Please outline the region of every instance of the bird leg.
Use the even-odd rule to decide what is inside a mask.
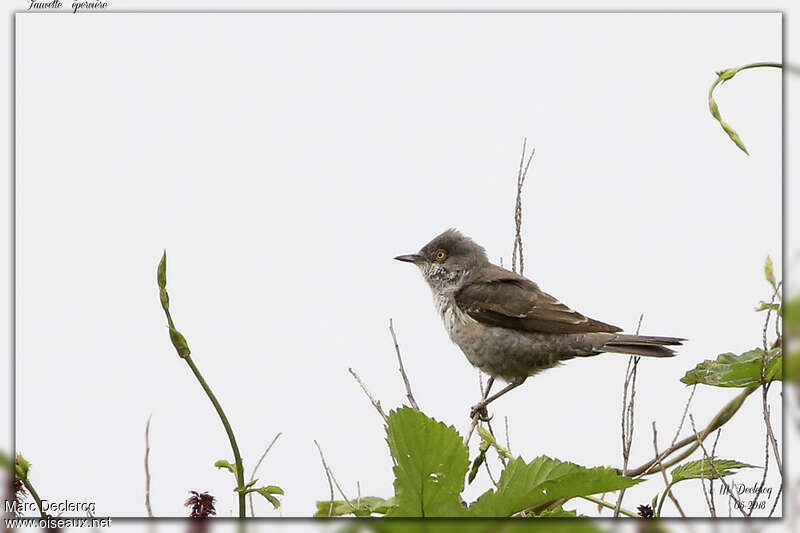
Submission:
[[[490,377],[482,400],[470,409],[470,418],[474,418],[477,414],[479,420],[484,421],[488,421],[492,418],[488,416],[488,412],[486,406],[509,391],[521,385],[525,382],[525,378],[518,381],[514,381],[492,396],[488,396],[490,388],[494,381],[494,378]]]

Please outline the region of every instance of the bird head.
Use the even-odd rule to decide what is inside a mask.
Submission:
[[[460,284],[462,280],[477,268],[489,263],[485,250],[471,239],[454,229],[449,229],[429,241],[418,253],[396,256],[396,260],[412,263],[419,267],[425,279],[432,289],[444,290],[451,286]]]

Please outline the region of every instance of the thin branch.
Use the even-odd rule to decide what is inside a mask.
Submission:
[[[694,436],[700,448],[702,449],[704,458],[707,459],[710,465],[712,473],[719,478],[729,496],[734,499],[737,505],[736,506],[744,517],[747,518],[748,516],[744,511],[744,506],[736,494],[734,489],[732,490],[724,478],[717,470],[703,443],[703,441],[697,431],[692,415],[690,413],[689,418]]]
[[[517,273],[517,256],[519,256],[519,274],[523,275],[524,269],[523,248],[521,235],[522,215],[522,203],[521,196],[522,190],[532,158],[535,152],[535,148],[533,148],[528,158],[527,163],[525,163],[525,157],[527,150],[527,139],[524,137],[522,151],[517,179],[517,187],[514,218],[515,222],[515,238],[512,256],[512,270]]]
[[[765,443],[764,447],[765,455],[762,479],[760,485],[755,493],[754,499],[750,505],[750,509],[746,515],[748,518],[751,517],[753,512],[757,506],[756,505],[761,494],[762,490],[765,485],[768,471],[769,463],[769,453],[770,445],[769,436],[767,432],[765,435]]]
[[[356,508],[344,493],[339,484],[332,471],[326,462],[322,451],[320,446],[316,440],[313,440],[319,451],[322,462],[328,476],[329,482],[332,480],[337,489],[341,495],[343,499],[354,512]],[[329,513],[329,517],[332,513],[333,499],[333,492],[331,487],[331,507]]]
[[[407,393],[407,397],[411,405],[415,410],[420,411],[419,407],[412,393],[410,383],[404,368],[399,347],[393,325],[391,317],[389,320],[389,328],[393,341],[399,364],[399,369],[403,379]]]
[[[326,474],[329,486],[330,492],[330,503],[328,517],[333,517],[334,501],[335,497],[334,492],[333,485],[330,472],[328,468],[322,451],[320,446],[315,439],[314,442],[318,449],[320,455],[324,470]]]
[[[711,479],[709,485],[710,506],[710,510],[712,517],[717,517],[715,505],[714,492],[714,479]],[[721,433],[721,427],[717,432],[711,453],[712,458],[717,456],[716,451],[718,443]]]
[[[629,357],[625,377],[623,392],[623,398],[621,422],[621,430],[623,463],[622,476],[627,475],[627,470],[633,438],[634,428],[634,412],[637,370],[640,357]],[[613,516],[615,518],[619,518],[619,513],[626,490],[622,489],[619,494]],[[640,314],[639,319],[635,334],[639,334],[640,329],[644,314]],[[630,399],[628,399],[628,392],[630,388]]]
[[[256,464],[251,474],[250,479],[252,483],[255,478],[256,473],[262,462],[275,443],[282,434],[280,431],[273,439],[267,447],[262,455]],[[253,493],[249,493],[249,500],[251,513],[251,517],[255,517],[254,510]]]
[[[662,453],[661,457],[652,459],[641,466],[628,472],[629,476],[637,477],[643,475],[649,475],[657,472],[664,468],[668,468],[676,464],[690,455],[699,447],[694,436],[690,436],[678,442]],[[744,389],[734,398],[727,403],[715,416],[708,425],[700,434],[701,441],[705,439],[710,433],[717,430],[730,420],[740,408],[743,403],[749,395],[753,393],[759,386],[754,385]],[[679,455],[668,462],[660,466],[656,466],[661,460],[692,443],[695,443]],[[621,473],[621,469],[615,469],[617,473]]]
[[[144,458],[145,480],[145,504],[148,518],[153,518],[153,516],[150,499],[150,495],[151,477],[149,467],[149,458],[150,450],[149,433],[152,414],[150,414],[147,420],[145,432],[145,437],[146,449]]]
[[[662,467],[661,472],[662,476],[665,483],[666,489],[668,492],[668,496],[678,510],[681,516],[685,518],[686,516],[676,497],[672,493],[670,485],[666,475],[666,472]],[[660,462],[660,456],[658,451],[657,438],[657,431],[655,421],[652,422],[653,438],[653,444],[655,452],[656,457],[659,458],[659,462],[658,465],[661,466]]]
[[[762,376],[762,408],[763,416],[766,428],[766,432],[767,438],[773,449],[775,459],[779,473],[782,477],[783,473],[782,462],[776,438],[772,427],[770,414],[771,410],[768,401],[768,391],[771,385],[766,380],[766,375],[767,369],[773,358],[768,358],[769,352],[765,351],[762,360],[762,366],[761,370]]]
[[[777,493],[776,498],[771,509],[769,513],[768,518],[771,518],[777,506],[777,504],[780,499],[782,492],[783,485],[782,482]],[[793,530],[790,527],[789,531]]]
[[[464,445],[467,446],[474,431],[478,423],[479,418],[480,414],[476,413],[473,417],[469,428],[463,442]]]
[[[615,509],[615,505],[612,504],[601,499],[590,496],[579,496],[581,498],[594,503],[601,507],[605,507],[611,509]],[[624,509],[620,509],[621,514],[634,518],[639,518],[639,515],[630,511]]]
[[[381,406],[380,401],[376,400],[371,394],[364,383],[361,379],[352,368],[347,368],[350,373],[356,380],[362,389],[369,399],[372,404],[381,416],[383,418],[384,422],[388,422],[388,418],[386,414],[383,410]]]
[[[505,433],[506,443],[506,448],[511,454],[511,448],[509,436],[509,430],[508,417],[504,416]]]
[[[697,384],[693,384],[690,394],[685,405],[679,425],[675,433],[671,442],[670,446],[674,446],[677,440],[685,422],[688,412],[690,405],[696,390]]]

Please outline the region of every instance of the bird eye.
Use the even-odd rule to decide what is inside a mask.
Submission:
[[[435,252],[435,259],[438,261],[444,261],[447,257],[447,253],[444,249],[440,249]]]

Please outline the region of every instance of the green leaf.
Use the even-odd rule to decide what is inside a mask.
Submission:
[[[680,381],[688,385],[701,384],[723,387],[747,387],[761,383],[762,358],[765,352],[761,349],[755,349],[739,355],[728,353],[720,354],[715,361],[707,360],[697,365],[694,369],[687,372]],[[765,378],[767,382],[782,379],[782,353],[780,348],[774,348],[768,352],[769,362]]]
[[[272,495],[279,494],[283,495],[284,491],[278,487],[274,486],[268,486],[266,487],[258,488],[249,492],[256,492],[262,495],[266,499],[273,505],[274,509],[278,509],[280,506],[280,501]]]
[[[796,349],[787,356],[785,375],[787,381],[796,385],[800,384],[800,349]]]
[[[386,515],[395,505],[394,498],[385,499],[377,497],[366,496],[359,500],[351,500],[350,505],[346,501],[334,500],[333,511],[330,516],[344,516],[350,514],[357,516],[370,516],[374,514]],[[330,500],[316,502],[317,510],[313,517],[328,517],[330,509]]]
[[[482,440],[481,446],[483,446],[485,442],[488,450],[488,446],[494,447],[497,451],[499,456],[508,459],[513,459],[511,452],[501,445],[497,443],[496,439],[494,437],[488,430],[481,426],[477,426],[477,430]]]
[[[607,533],[607,530],[585,520],[538,520],[534,518],[523,520],[506,520],[501,522],[495,519],[472,519],[468,520],[458,519],[438,519],[434,521],[412,520],[375,520],[366,525],[354,524],[355,520],[350,522],[352,529],[340,529],[340,533],[353,533],[365,531],[370,531],[376,533],[408,533],[417,531],[443,533],[595,533]]]
[[[575,510],[569,511],[565,510],[560,505],[558,508],[535,515],[538,518],[576,518],[579,516]]]
[[[755,311],[758,312],[764,311],[769,309],[780,313],[781,309],[780,304],[775,303],[771,303],[760,301],[759,306],[755,308]]]
[[[468,483],[472,483],[477,474],[479,468],[485,461],[487,448],[485,449],[479,449],[479,453],[474,460],[471,467],[468,478]]]
[[[569,499],[575,497],[613,491],[633,486],[641,481],[618,475],[613,469],[600,467],[589,469],[578,465],[541,456],[527,465],[521,457],[510,461],[502,474],[496,491],[491,490],[485,493],[469,507],[469,515],[481,517],[507,517],[525,509],[536,507],[561,498]]]
[[[235,467],[231,463],[226,460],[219,460],[214,463],[214,467],[220,468],[224,468],[228,470],[233,474],[235,475],[236,474]]]
[[[786,330],[789,335],[800,335],[800,297],[795,296],[785,303],[784,308],[784,315]]]
[[[468,451],[457,431],[452,427],[436,421],[413,409],[405,407],[389,413],[387,427],[387,441],[397,464],[394,468],[395,478],[394,482],[396,506],[388,514],[395,517],[455,517],[464,515],[465,511],[460,502],[460,494],[464,487],[464,479],[469,466]]]
[[[27,479],[28,474],[30,467],[30,463],[18,452],[16,459],[16,468],[15,468],[17,476],[21,479]]]
[[[765,262],[764,270],[766,279],[775,290],[776,287],[776,279],[774,275],[773,263],[770,256],[768,255]]]
[[[283,489],[277,486],[273,485],[267,485],[266,487],[262,487],[256,490],[260,492],[264,492],[268,494],[284,494]]]
[[[712,459],[704,458],[699,460],[688,462],[673,469],[671,473],[672,477],[672,484],[689,479],[718,479],[735,473],[732,469],[749,468],[760,468],[756,466],[743,463],[734,460]]]

